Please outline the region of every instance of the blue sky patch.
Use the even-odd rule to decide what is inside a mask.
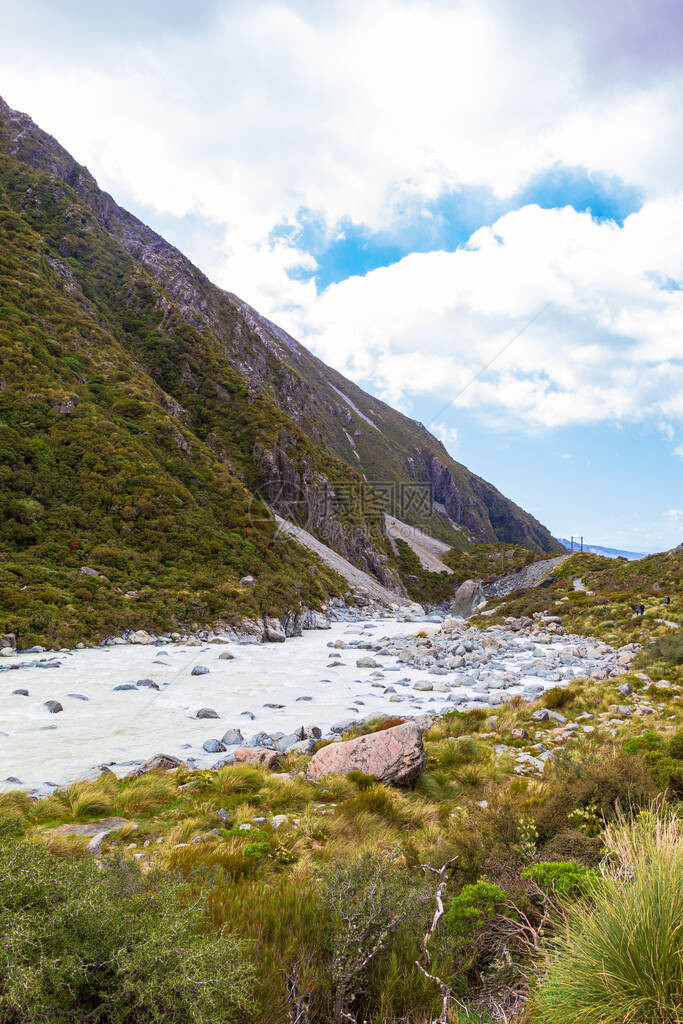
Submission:
[[[300,268],[290,270],[290,277],[307,281],[315,276],[318,292],[351,276],[362,276],[374,269],[391,265],[410,253],[440,250],[453,251],[466,242],[478,228],[492,224],[504,214],[534,203],[546,209],[570,206],[580,212],[589,212],[597,220],[613,220],[621,226],[626,216],[638,210],[643,203],[640,191],[619,179],[590,174],[583,168],[555,167],[537,176],[515,195],[507,198],[496,197],[490,189],[483,187],[465,187],[443,194],[435,200],[425,203],[408,203],[396,209],[392,229],[376,233],[364,225],[345,219],[338,223],[332,232],[322,217],[313,210],[301,208],[293,225],[281,225],[271,233],[271,239],[283,238],[314,256],[318,264],[316,271]]]

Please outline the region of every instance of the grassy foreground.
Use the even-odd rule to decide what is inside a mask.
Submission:
[[[580,680],[544,694],[543,706],[560,710],[567,723],[533,721],[534,708],[518,699],[495,710],[445,715],[424,736],[428,767],[412,791],[398,791],[359,774],[309,783],[303,773],[306,759],[290,755],[277,773],[246,766],[210,771],[181,770],[119,780],[109,773],[35,801],[19,791],[0,796],[0,1022],[21,1022],[257,1022],[429,1022],[443,1020],[444,997],[450,1022],[508,1021],[523,1024],[681,1024],[683,999],[683,843],[679,822],[683,793],[682,650],[672,630],[667,644],[641,656],[642,670],[600,682]],[[96,823],[112,828],[95,854],[87,849]],[[439,891],[445,912],[433,923]],[[539,745],[554,756],[539,761]]]

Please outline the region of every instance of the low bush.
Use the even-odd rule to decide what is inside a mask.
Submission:
[[[100,872],[91,861],[58,861],[39,845],[8,839],[0,843],[0,1019],[7,1024],[43,1024],[49,1022],[96,1021],[100,1024],[154,1024],[163,1019],[166,1024],[224,1024],[238,1020],[242,1012],[250,1008],[253,971],[243,945],[225,930],[207,931],[204,913],[197,903],[188,901],[178,883],[169,876],[141,876],[134,864],[116,860]]]
[[[502,906],[508,898],[508,894],[499,886],[480,879],[478,882],[464,886],[459,895],[453,898],[444,918],[444,922],[454,935],[463,938],[471,935],[476,928],[482,924],[484,920],[493,916],[498,908]]]
[[[554,862],[544,861],[536,864],[522,872],[522,880],[533,880],[543,892],[561,899],[577,895],[589,887],[597,884],[599,876],[593,869],[578,865],[577,861],[563,862]]]
[[[638,807],[648,805],[657,795],[657,787],[641,756],[630,756],[618,750],[587,758],[562,755],[555,758],[553,770],[553,784],[546,800],[537,811],[536,822],[541,841],[547,841],[566,827],[568,820],[573,822],[572,815],[590,808],[592,817],[599,828],[601,823],[612,819],[620,807]]]

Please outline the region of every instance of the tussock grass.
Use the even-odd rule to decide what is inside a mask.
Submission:
[[[602,882],[593,886],[587,897],[566,906],[566,924],[557,940],[550,946],[546,963],[546,975],[534,1002],[539,1024],[679,1024],[683,1019],[683,840],[680,822],[672,815],[663,815],[648,811],[630,823],[622,819],[605,830],[604,839],[609,855]]]

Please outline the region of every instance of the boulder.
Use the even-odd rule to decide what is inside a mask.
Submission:
[[[219,660],[234,660],[234,655],[228,651],[224,651],[219,654]]]
[[[281,752],[261,746],[253,747],[238,747],[234,753],[234,764],[252,764],[269,769],[275,768],[279,763],[282,756]]]
[[[191,671],[191,676],[200,676],[209,673],[209,668],[201,665],[196,665]]]
[[[226,746],[230,746],[239,745],[244,743],[244,737],[239,729],[231,728],[226,731],[223,736],[221,742]]]
[[[314,753],[317,743],[316,739],[304,739],[293,744],[288,748],[287,753],[293,753],[305,755]]]
[[[56,700],[51,699],[46,701],[43,706],[45,706],[51,714],[55,714],[59,713],[63,711],[63,707],[60,702]]]
[[[162,770],[166,771],[175,769],[182,766],[185,766],[185,762],[175,756],[159,753],[149,758],[140,765],[132,774],[136,776],[140,776],[150,771],[157,770]]]
[[[196,719],[218,719],[219,717],[218,713],[214,709],[206,707],[203,707],[198,710],[196,714]]]
[[[457,588],[450,610],[451,615],[459,617],[466,618],[472,614],[475,610],[484,600],[483,592],[481,584],[472,580],[466,580]]]
[[[308,767],[307,779],[316,780],[327,774],[347,775],[350,771],[360,771],[381,781],[405,786],[409,785],[425,770],[426,758],[419,727],[415,722],[407,722],[392,728],[362,736],[349,741],[331,744],[324,747],[314,755]]]
[[[270,617],[264,617],[264,626],[263,637],[266,642],[285,642],[286,635],[281,623],[278,619]]]
[[[378,664],[375,659],[370,656],[362,656],[356,660],[356,667],[363,668],[377,668]]]
[[[130,644],[147,645],[153,644],[156,640],[146,630],[137,630],[130,634],[128,638]]]
[[[226,748],[218,739],[213,738],[205,741],[202,745],[204,750],[208,753],[225,752]]]

